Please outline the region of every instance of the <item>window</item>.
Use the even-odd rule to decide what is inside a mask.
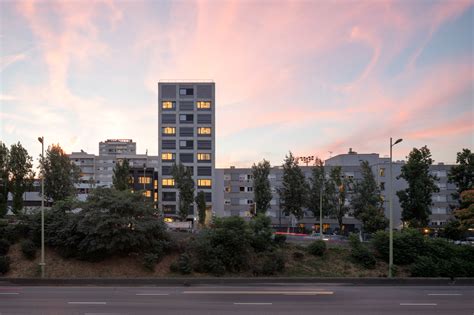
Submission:
[[[255,202],[252,200],[248,199],[247,202],[247,204],[252,204]]]
[[[180,122],[183,123],[193,123],[194,119],[194,116],[191,114],[180,114],[179,117]]]
[[[162,152],[162,161],[170,161],[175,160],[175,154],[173,153],[168,152],[164,152],[163,154]]]
[[[158,201],[158,193],[156,192],[154,192],[154,200],[155,202]]]
[[[145,177],[141,176],[137,179],[139,179],[139,184],[150,184],[151,182],[151,178],[149,177]]]
[[[225,187],[224,191],[228,193],[231,192],[231,187],[229,186],[225,186]]]
[[[247,186],[247,192],[253,192],[253,187],[249,186],[248,188]]]
[[[194,94],[193,88],[180,88],[179,91],[179,95],[182,96],[193,96]]]
[[[385,168],[380,168],[379,172],[379,176],[382,177],[386,176],[385,175]]]
[[[163,101],[162,104],[162,109],[167,110],[171,110],[175,109],[175,102],[171,101]]]
[[[245,191],[245,187],[241,186],[240,185],[239,189],[242,193],[243,192]]]
[[[198,149],[207,150],[211,150],[212,148],[212,144],[210,140],[198,140],[197,143]]]
[[[158,189],[158,181],[156,180],[154,180],[154,189]]]
[[[162,124],[166,124],[168,123],[175,124],[176,122],[176,115],[174,114],[162,114],[161,121]]]
[[[162,186],[165,187],[174,187],[175,185],[174,179],[162,179]]]
[[[197,156],[198,161],[210,161],[211,159],[211,154],[209,153],[198,153]]]
[[[211,187],[212,185],[212,180],[210,179],[198,179],[198,187]]]
[[[224,202],[225,205],[231,205],[231,200],[229,199],[225,199]]]
[[[162,195],[162,201],[176,201],[176,192],[163,192]]]
[[[224,180],[228,180],[226,181],[231,180],[231,175],[229,174],[224,174]]]
[[[163,127],[162,130],[164,135],[174,135],[176,134],[176,130],[175,127]]]
[[[447,187],[446,183],[436,183],[436,184],[440,190],[446,190],[447,188]]]
[[[380,190],[383,191],[385,190],[385,182],[380,182]]]
[[[211,128],[207,127],[198,127],[198,135],[211,135]]]
[[[176,141],[174,140],[162,140],[162,148],[165,149],[175,149],[176,147]]]
[[[210,109],[211,107],[211,102],[209,101],[199,101],[195,104],[197,104],[197,108],[200,109]]]
[[[180,148],[183,149],[193,149],[193,140],[180,140]]]
[[[197,169],[197,175],[200,176],[211,176],[212,174],[212,170],[210,166],[198,166]]]
[[[145,197],[151,197],[151,191],[147,190],[148,191],[144,191],[143,194]]]
[[[253,180],[253,175],[252,174],[248,174],[247,176],[247,180]]]
[[[180,162],[185,163],[192,163],[194,162],[193,157],[194,157],[193,153],[180,153]]]

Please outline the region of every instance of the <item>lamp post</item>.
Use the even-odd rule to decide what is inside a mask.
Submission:
[[[38,141],[42,144],[42,148],[41,163],[43,168],[43,172],[41,180],[41,189],[42,193],[41,206],[41,261],[39,265],[40,265],[41,271],[41,276],[43,279],[45,275],[44,244],[44,174],[44,137],[42,136],[43,137],[38,137]]]
[[[393,200],[392,193],[393,189],[392,168],[392,147],[401,142],[402,142],[402,139],[397,139],[392,145],[392,138],[390,138],[390,167],[389,165],[390,173],[390,179],[389,202],[389,266],[388,277],[390,278],[392,277],[393,261]]]
[[[322,173],[321,175],[321,181],[320,198],[320,237],[322,241],[323,239],[323,228],[322,217],[323,219],[322,210],[322,203],[323,193],[324,177]]]
[[[298,157],[296,158],[297,162],[299,160],[306,164],[307,167],[309,163],[314,160],[314,156],[301,156],[303,157]]]

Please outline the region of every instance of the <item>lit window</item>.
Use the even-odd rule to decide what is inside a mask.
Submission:
[[[173,160],[175,159],[175,155],[174,153],[164,152],[166,153],[162,153],[162,160],[164,161],[168,161]]]
[[[210,135],[211,133],[211,128],[207,127],[199,127],[198,130],[198,135]]]
[[[175,102],[169,101],[163,101],[162,104],[162,109],[174,109],[175,107]]]
[[[151,197],[151,191],[147,190],[148,191],[143,192],[143,195],[146,197]]]
[[[210,179],[198,179],[198,187],[211,187],[212,185],[212,180]]]
[[[156,192],[154,192],[154,201],[158,201],[158,193]]]
[[[150,184],[151,182],[151,178],[149,177],[145,177],[141,176],[137,179],[139,179],[139,184]]]
[[[229,186],[225,186],[225,192],[231,192],[231,187]]]
[[[158,180],[154,180],[154,189],[158,189]]]
[[[175,184],[174,179],[162,179],[162,186],[167,186],[174,187]]]
[[[384,177],[385,175],[385,168],[380,168],[379,173],[380,177]]]
[[[200,109],[210,109],[211,107],[211,102],[209,101],[198,101],[197,104],[197,108]]]
[[[175,127],[165,127],[161,128],[163,129],[163,134],[170,135],[175,135],[175,131],[176,131]]]
[[[201,161],[210,161],[211,159],[211,154],[209,153],[198,153],[197,155],[197,159]]]

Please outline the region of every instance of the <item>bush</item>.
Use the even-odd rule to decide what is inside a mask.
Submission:
[[[271,219],[263,214],[259,214],[250,221],[249,226],[252,233],[251,241],[251,245],[256,252],[263,252],[269,249],[272,245],[272,238]]]
[[[159,261],[159,257],[157,254],[151,253],[147,253],[145,254],[144,254],[142,263],[145,269],[149,270],[150,271],[154,271],[155,266],[158,261]]]
[[[180,272],[179,271],[179,267],[177,262],[175,261],[171,263],[170,266],[170,271],[176,273]]]
[[[411,267],[411,276],[416,277],[435,277],[439,276],[439,272],[437,263],[433,261],[430,257],[425,256],[421,256],[416,259],[414,263]]]
[[[396,264],[405,265],[414,262],[417,256],[424,254],[426,248],[425,245],[424,236],[417,229],[405,229],[400,232],[393,232],[394,263]],[[378,231],[373,238],[372,243],[379,257],[388,262],[389,250],[389,232]]]
[[[0,239],[0,256],[6,255],[8,253],[10,246],[10,242],[8,240],[4,239]]]
[[[287,238],[286,235],[276,234],[274,236],[274,243],[278,246],[283,246],[281,245],[285,244]]]
[[[23,240],[21,243],[21,249],[24,256],[26,258],[30,260],[33,260],[36,256],[36,247],[33,241],[29,240]]]
[[[189,255],[185,253],[184,253],[180,255],[178,261],[178,269],[181,274],[190,274],[192,271],[191,259]]]
[[[315,256],[323,256],[323,255],[326,250],[326,243],[322,240],[316,240],[309,245],[307,249],[309,253]]]
[[[368,248],[362,244],[356,234],[351,234],[349,238],[349,242],[351,249],[351,257],[354,262],[366,268],[371,269],[375,268],[376,262],[374,255],[370,252]]]
[[[302,260],[304,257],[304,253],[299,251],[297,251],[293,253],[293,259],[296,260]]]
[[[0,256],[0,274],[7,274],[10,269],[10,260],[8,256]]]
[[[278,252],[271,252],[259,257],[254,265],[253,270],[254,275],[259,276],[257,275],[269,276],[274,275],[285,270],[285,259],[282,253]]]

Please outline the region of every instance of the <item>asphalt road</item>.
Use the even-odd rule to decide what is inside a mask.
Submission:
[[[5,286],[0,288],[0,314],[87,314],[91,315],[122,314],[293,314],[414,314],[440,314],[453,315],[457,314],[474,315],[474,287],[462,286],[434,286],[430,287],[412,286],[351,286],[330,284],[326,285],[282,285],[274,284],[258,286],[223,286],[159,287],[47,287]]]

